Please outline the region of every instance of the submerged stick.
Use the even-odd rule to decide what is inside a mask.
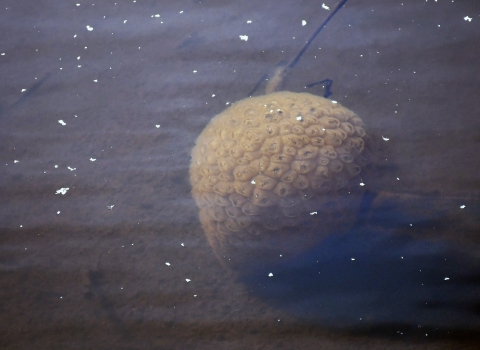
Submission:
[[[279,88],[283,79],[290,70],[295,67],[298,62],[303,55],[316,37],[333,17],[345,4],[349,0],[341,0],[332,12],[321,24],[317,29],[311,36],[299,52],[288,64],[277,67],[268,82],[266,88],[265,93],[268,94],[277,91]],[[265,74],[258,82],[255,87],[249,95],[252,96],[256,91],[261,84],[266,78]]]

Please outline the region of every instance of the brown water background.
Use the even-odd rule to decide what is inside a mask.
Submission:
[[[270,349],[310,348],[343,349],[478,348],[480,321],[479,271],[480,71],[480,3],[472,1],[349,1],[325,27],[283,82],[286,90],[324,95],[321,84],[307,89],[306,85],[329,78],[333,80],[331,97],[361,116],[371,131],[387,138],[392,165],[378,178],[383,192],[372,209],[374,231],[351,232],[313,248],[297,265],[283,265],[284,277],[273,282],[267,275],[240,277],[221,267],[204,237],[190,193],[188,170],[194,140],[211,118],[232,103],[247,97],[261,76],[293,58],[338,3],[310,1],[285,2],[248,0],[240,2],[209,1],[4,1],[0,10],[0,347],[7,349],[135,349],[139,348]],[[323,257],[325,281],[309,281],[312,264]],[[347,263],[353,254],[371,258],[361,270],[352,270]],[[365,284],[351,279],[356,275],[367,276],[366,268],[376,277]],[[437,301],[433,308],[418,311],[416,302]],[[353,281],[347,289],[332,282],[333,278]],[[399,267],[401,254],[409,258],[409,268]],[[430,274],[424,279],[412,273],[422,268]],[[355,313],[357,303],[371,314]],[[406,286],[398,296],[393,291],[404,282]],[[425,295],[420,285],[430,283]],[[337,312],[336,305],[351,305]],[[322,315],[322,302],[330,305]],[[285,291],[293,283],[294,294]],[[379,281],[388,281],[385,290]],[[68,187],[66,194],[56,192]]]

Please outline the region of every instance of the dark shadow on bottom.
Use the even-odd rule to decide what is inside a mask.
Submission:
[[[406,227],[405,223],[416,218],[404,215],[389,208],[389,219],[377,212],[378,220],[370,221],[368,226],[364,224],[365,219],[360,210],[358,224],[350,232],[331,236],[305,254],[291,259],[279,259],[277,263],[266,266],[252,265],[239,272],[239,278],[256,296],[302,320],[312,324],[354,331],[372,331],[386,329],[401,333],[408,331],[425,334],[432,332],[452,334],[456,331],[475,331],[480,329],[480,264],[474,253],[453,246],[451,242],[416,239],[408,235],[399,233],[398,227]],[[364,199],[364,214],[368,213],[375,195],[370,193]],[[381,211],[386,208],[376,208]]]

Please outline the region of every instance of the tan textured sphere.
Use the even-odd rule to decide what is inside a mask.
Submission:
[[[244,247],[267,236],[283,235],[287,230],[291,235],[296,229],[314,228],[314,235],[321,235],[341,226],[350,220],[358,202],[362,171],[366,161],[364,149],[366,133],[362,121],[355,113],[330,100],[306,93],[279,92],[241,100],[213,118],[200,135],[192,152],[190,175],[193,196],[200,211],[200,220],[212,246],[220,256],[233,247]]]

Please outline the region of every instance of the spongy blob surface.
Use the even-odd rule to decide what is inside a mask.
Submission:
[[[331,100],[305,93],[278,92],[267,95],[241,100],[213,118],[200,135],[192,152],[190,175],[193,196],[200,210],[200,219],[210,241],[215,246],[241,243],[242,241],[263,233],[297,225],[314,211],[331,216],[344,205],[348,205],[349,194],[359,186],[361,173],[366,160],[363,154],[366,134],[361,120],[356,114]]]

